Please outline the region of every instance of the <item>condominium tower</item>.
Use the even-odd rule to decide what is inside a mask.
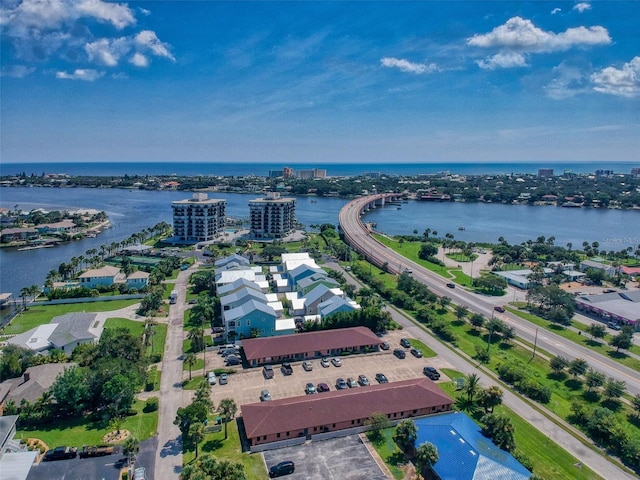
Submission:
[[[254,238],[271,239],[284,237],[294,230],[296,224],[295,211],[295,198],[281,198],[278,192],[269,192],[266,197],[255,199],[249,202],[250,212],[250,233]]]
[[[193,243],[212,240],[224,232],[225,220],[226,200],[218,199],[208,199],[207,193],[194,193],[191,199],[180,200],[172,202],[174,235],[174,239],[178,241],[188,243],[193,242]]]

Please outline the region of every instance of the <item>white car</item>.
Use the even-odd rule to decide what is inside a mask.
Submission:
[[[209,371],[207,378],[210,385],[212,385],[216,384],[217,380],[217,376],[216,376],[215,372],[211,371],[210,373]]]
[[[146,480],[146,472],[144,467],[139,467],[134,470],[133,480]]]
[[[341,360],[339,358],[335,357],[331,359],[331,363],[336,367],[341,367],[342,365]]]

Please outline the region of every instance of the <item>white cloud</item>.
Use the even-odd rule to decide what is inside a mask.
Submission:
[[[480,60],[476,62],[480,68],[491,70],[498,68],[509,68],[524,67],[528,66],[525,57],[520,53],[508,51],[504,51],[490,57],[488,57],[484,60]]]
[[[560,8],[555,8],[550,12],[553,16],[554,15],[561,12],[563,10]]]
[[[583,13],[583,12],[591,9],[591,5],[588,3],[582,2],[573,6],[573,10],[577,10],[578,12]]]
[[[94,0],[4,0],[0,9],[0,21],[3,37],[8,37],[7,48],[13,50],[8,54],[22,62],[36,62],[40,64],[52,58],[56,57],[80,66],[85,62],[111,67],[117,67],[125,57],[134,65],[144,67],[150,65],[150,57],[155,56],[176,60],[170,51],[170,45],[161,41],[152,30],[135,31],[126,36],[112,35],[116,31],[135,26],[136,20],[135,15],[149,15],[149,11],[142,8],[131,8],[125,3],[120,1]],[[104,24],[100,27],[100,34],[97,39],[93,31],[97,23]],[[63,78],[69,75],[63,72]]]
[[[149,61],[147,57],[144,55],[138,52],[136,52],[130,59],[130,63],[136,66],[141,67],[146,67],[149,65]]]
[[[135,19],[132,12],[126,4],[111,3],[100,0],[22,0],[4,8],[2,14],[2,23],[7,26],[11,34],[20,36],[28,33],[32,29],[59,29],[66,25],[70,25],[77,20],[83,18],[88,18],[111,24],[115,28],[120,29],[135,24]]]
[[[134,41],[142,51],[147,50],[157,56],[165,57],[175,62],[175,59],[168,49],[169,48],[168,44],[161,42],[153,31],[147,30],[143,30],[136,35]]]
[[[575,46],[587,46],[611,44],[611,39],[606,28],[599,26],[570,28],[560,33],[545,31],[537,27],[529,20],[518,17],[513,17],[504,24],[497,27],[487,34],[477,34],[467,39],[467,45],[485,48],[494,47],[507,48],[527,52],[544,52],[563,51]]]
[[[591,79],[594,91],[618,96],[633,97],[640,95],[640,56],[636,56],[630,62],[626,63],[619,69],[611,66],[605,68],[598,72],[592,74]]]
[[[407,73],[421,74],[434,72],[438,70],[437,65],[433,64],[414,63],[404,59],[400,59],[393,57],[385,57],[380,60],[382,66],[389,68],[397,68],[401,71]]]
[[[92,69],[77,69],[70,73],[64,71],[60,71],[56,72],[56,78],[60,79],[73,80],[94,81],[102,77],[105,73]]]
[[[2,76],[16,78],[23,78],[29,75],[35,71],[35,67],[30,67],[23,65],[12,65],[10,66],[3,66],[0,75]]]
[[[579,94],[590,92],[588,77],[580,66],[570,64],[566,62],[562,62],[561,64],[553,68],[551,73],[553,77],[544,88],[545,94],[552,99],[560,100],[572,97]]]
[[[103,38],[85,45],[85,51],[87,54],[90,61],[107,66],[116,66],[119,62],[120,58],[130,50],[131,46],[131,41],[124,37],[116,39],[109,39]]]

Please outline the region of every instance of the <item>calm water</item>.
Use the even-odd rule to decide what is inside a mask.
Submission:
[[[296,171],[317,168],[326,170],[328,176],[357,176],[367,172],[377,172],[389,175],[409,176],[420,174],[432,174],[445,171],[466,175],[526,173],[535,174],[539,168],[553,168],[556,174],[562,174],[565,169],[578,173],[592,173],[599,169],[607,169],[619,173],[629,174],[632,168],[640,166],[640,162],[620,162],[604,161],[602,162],[558,162],[488,163],[468,162],[446,163],[402,163],[372,164],[344,163],[310,164],[231,163],[167,162],[148,162],[72,163],[0,164],[0,175],[10,175],[22,173],[40,175],[44,173],[65,173],[71,175],[119,176],[126,175],[168,175],[177,174],[187,176],[207,175],[222,176],[243,176],[251,174],[259,176],[267,176],[270,170],[281,170],[285,166],[290,166]]]
[[[379,230],[391,235],[412,233],[415,228],[420,234],[427,228],[438,231],[439,237],[451,232],[456,239],[496,243],[501,235],[511,243],[519,243],[543,235],[556,237],[556,244],[564,246],[571,241],[575,249],[580,247],[583,241],[599,242],[601,249],[616,250],[640,244],[640,211],[570,209],[553,207],[512,206],[492,204],[435,203],[412,201],[398,206],[388,206],[371,211],[365,218],[376,223]],[[25,251],[10,249],[0,249],[0,292],[11,292],[17,295],[21,288],[34,284],[42,284],[48,272],[72,257],[84,255],[87,250],[127,238],[132,234],[162,221],[172,224],[171,202],[190,197],[189,192],[95,189],[0,188],[0,207],[12,209],[17,205],[25,211],[40,207],[52,210],[90,208],[107,211],[113,226],[95,238],[90,238],[53,248]],[[317,199],[302,197],[297,199],[296,216],[305,225],[328,223],[337,224],[339,211],[348,200],[335,198]],[[227,216],[245,219],[248,215],[248,201],[257,195],[229,194],[216,194],[209,197],[227,199]]]

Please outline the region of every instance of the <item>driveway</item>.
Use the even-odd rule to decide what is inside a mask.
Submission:
[[[369,452],[357,434],[344,437],[331,439],[269,451],[263,453],[267,469],[280,462],[291,459],[295,464],[295,473],[286,476],[286,480],[386,480],[387,478]]]

